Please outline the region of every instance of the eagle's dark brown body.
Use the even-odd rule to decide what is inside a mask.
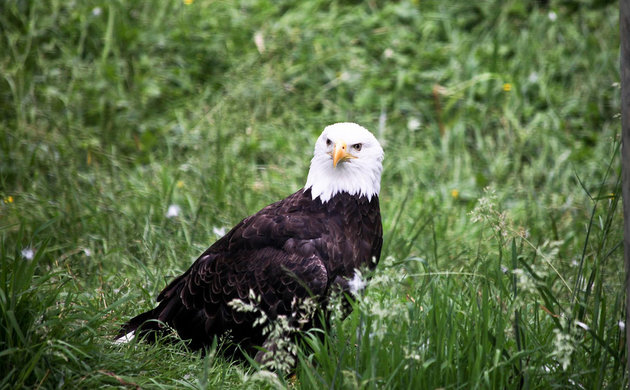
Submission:
[[[324,303],[333,288],[347,289],[347,280],[353,277],[356,269],[367,267],[373,269],[379,260],[382,244],[382,229],[378,196],[367,197],[340,192],[324,204],[317,198],[313,201],[310,189],[302,189],[286,198],[270,205],[242,221],[204,252],[185,273],[175,279],[159,294],[157,307],[132,319],[124,325],[119,337],[139,328],[142,334],[161,329],[155,320],[165,323],[176,330],[181,338],[189,340],[192,347],[197,348],[212,344],[214,336],[220,336],[229,330],[235,342],[248,349],[264,342],[261,326],[254,327],[253,323],[257,315],[236,310],[228,303],[236,298],[248,302],[250,290],[260,297],[260,309],[272,319],[279,315],[291,315],[292,300],[313,296],[319,304]]]

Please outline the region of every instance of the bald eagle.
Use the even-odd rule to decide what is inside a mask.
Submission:
[[[128,340],[137,334],[151,340],[173,328],[193,349],[211,345],[215,338],[229,333],[234,342],[248,352],[255,352],[257,346],[272,348],[254,314],[237,310],[232,303],[235,299],[248,301],[252,292],[258,299],[255,305],[271,320],[281,315],[291,316],[295,300],[310,297],[319,305],[324,305],[333,291],[349,292],[355,283],[350,283],[359,268],[374,269],[379,261],[382,244],[382,226],[378,199],[384,152],[376,138],[366,129],[355,123],[336,123],[325,128],[317,140],[306,183],[304,188],[244,219],[206,250],[185,273],[176,278],[158,295],[156,307],[131,319],[121,327],[117,340]],[[311,318],[305,328],[313,326],[316,320]],[[262,359],[259,351],[255,360]]]

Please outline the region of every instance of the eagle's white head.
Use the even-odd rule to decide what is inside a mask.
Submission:
[[[317,140],[306,183],[305,189],[311,188],[313,200],[320,196],[321,201],[325,203],[338,193],[346,192],[352,195],[363,195],[370,199],[379,194],[382,168],[382,162],[384,155],[383,149],[377,139],[366,129],[355,123],[344,122],[327,126]]]

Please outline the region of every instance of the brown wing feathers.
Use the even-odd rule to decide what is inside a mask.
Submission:
[[[214,337],[230,330],[236,339],[248,339],[259,345],[264,341],[252,326],[254,314],[235,311],[228,303],[234,299],[248,300],[250,289],[260,297],[260,309],[265,311],[271,319],[280,314],[290,314],[292,299],[312,296],[323,300],[331,284],[337,277],[352,278],[355,269],[367,264],[373,269],[372,257],[379,258],[382,241],[382,230],[377,196],[371,200],[342,193],[323,204],[318,200],[311,200],[310,190],[301,190],[287,198],[264,208],[258,213],[244,220],[202,254],[188,270],[168,285],[158,296],[159,305],[155,309],[137,316],[124,325],[119,337],[142,326],[141,332],[150,333],[160,329],[155,321],[145,322],[154,318],[173,327],[183,339],[191,339],[191,346],[198,347],[212,343]]]

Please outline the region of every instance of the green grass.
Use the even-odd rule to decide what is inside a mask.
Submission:
[[[207,1],[75,2],[7,0],[0,7],[0,388],[96,388],[102,386],[161,388],[526,388],[617,389],[627,385],[625,337],[618,323],[625,318],[619,164],[618,4],[605,1],[521,1],[443,2]],[[363,124],[383,140],[386,156],[381,195],[385,239],[382,262],[349,318],[333,321],[323,338],[316,332],[305,336],[294,381],[212,354],[202,357],[180,345],[112,344],[111,337],[125,319],[152,306],[159,290],[217,238],[215,228],[229,227],[260,208],[295,191],[304,184],[314,142],[324,125],[347,119]],[[182,207],[178,219],[164,216],[171,203]],[[21,251],[32,247],[35,258],[26,261]]]

